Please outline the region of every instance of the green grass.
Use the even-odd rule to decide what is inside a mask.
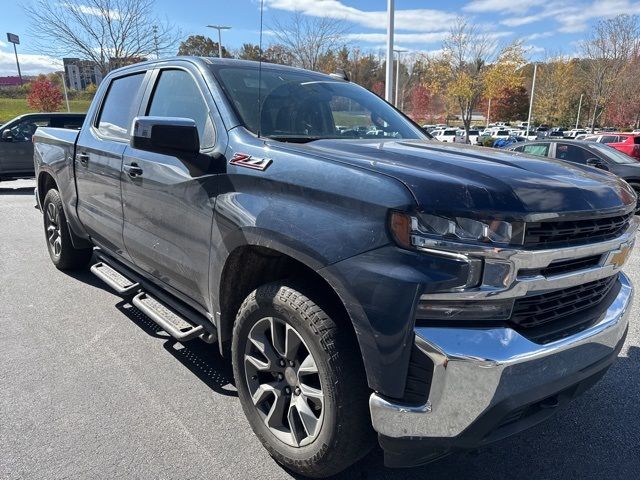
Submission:
[[[334,120],[336,125],[346,126],[350,127],[361,126],[368,126],[372,123],[369,115],[355,112],[341,111],[334,111],[333,114]]]
[[[26,98],[20,99],[0,98],[0,125],[10,120],[19,115],[36,111],[29,108]],[[70,110],[73,112],[86,112],[90,104],[90,100],[69,100]],[[66,103],[63,101],[60,111],[66,111]]]

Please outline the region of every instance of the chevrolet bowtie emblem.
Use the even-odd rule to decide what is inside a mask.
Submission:
[[[616,268],[622,268],[626,262],[633,248],[633,244],[625,243],[620,246],[620,249],[610,252],[607,264],[614,266]]]

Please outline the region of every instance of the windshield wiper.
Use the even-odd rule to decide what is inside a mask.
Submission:
[[[263,138],[284,142],[297,143],[307,143],[313,141],[325,139],[331,139],[342,138],[340,137],[318,136],[296,135],[270,135]]]

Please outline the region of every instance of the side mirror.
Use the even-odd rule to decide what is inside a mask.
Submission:
[[[9,129],[7,129],[2,132],[2,140],[8,142],[12,142],[13,140],[13,135],[11,130]]]
[[[196,156],[200,150],[199,136],[195,121],[187,118],[171,117],[160,117],[144,116],[134,118],[132,132],[130,139],[130,146],[136,149],[180,157]]]
[[[605,170],[609,170],[607,166],[600,159],[596,158],[590,158],[586,160],[586,164],[589,166]]]

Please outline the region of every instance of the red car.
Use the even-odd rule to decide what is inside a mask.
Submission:
[[[612,147],[640,161],[640,134],[626,133],[604,133],[604,134],[589,136],[583,140],[589,140],[607,144]]]

